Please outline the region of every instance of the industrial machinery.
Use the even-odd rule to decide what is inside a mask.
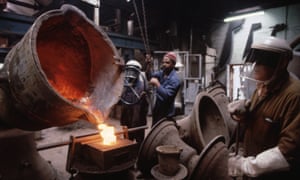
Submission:
[[[49,163],[44,160],[38,153],[35,146],[34,131],[50,127],[66,125],[84,119],[96,125],[104,122],[107,117],[112,106],[118,101],[123,85],[123,74],[121,68],[123,61],[118,55],[117,51],[108,37],[100,28],[92,23],[82,12],[72,5],[63,5],[61,9],[51,10],[37,18],[34,23],[22,39],[9,51],[0,74],[0,141],[1,145],[0,166],[0,177],[4,179],[17,180],[30,179],[57,180],[56,172]]]
[[[162,119],[150,130],[139,151],[137,165],[139,170],[144,174],[145,178],[151,177],[152,169],[158,162],[158,157],[156,151],[155,152],[156,147],[164,145],[172,145],[176,146],[182,150],[178,161],[188,169],[188,175],[186,179],[231,179],[227,173],[227,160],[229,152],[227,148],[231,140],[231,135],[232,135],[236,125],[230,116],[226,109],[228,102],[223,86],[217,82],[215,82],[204,91],[200,92],[197,96],[191,113],[187,116],[181,119]],[[173,176],[169,176],[172,180],[176,175]]]

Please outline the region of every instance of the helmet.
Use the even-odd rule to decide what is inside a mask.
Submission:
[[[254,44],[253,43],[252,48],[265,50],[267,51],[278,52],[276,53],[286,54],[288,59],[291,59],[292,57],[292,49],[286,40],[278,38],[271,36],[272,37],[268,37],[263,43]]]
[[[292,49],[288,43],[283,39],[281,39],[271,36],[261,43],[253,44],[251,48],[250,52],[246,58],[246,62],[254,62],[263,58],[269,61],[273,61],[275,60],[271,58],[276,56],[276,60],[281,61],[287,61],[287,62],[292,59],[293,53]],[[271,65],[275,63],[270,63]]]
[[[293,53],[292,49],[288,43],[284,39],[280,39],[272,36],[270,37],[269,37],[261,43],[257,43],[252,45],[249,53],[246,57],[245,62],[248,63],[259,63],[275,68],[277,72],[275,73],[279,73],[286,70],[289,62],[292,58],[293,57]]]
[[[135,104],[139,102],[142,96],[143,91],[146,89],[146,85],[141,72],[142,66],[137,60],[132,59],[127,62],[125,66],[125,75],[123,91],[121,95],[121,102],[122,102],[127,105],[131,105]]]
[[[274,70],[272,77],[268,80],[263,82],[261,80],[260,83],[265,83],[263,84],[268,85],[269,89],[271,89],[278,83],[282,83],[279,81],[284,81],[284,79],[288,77],[288,73],[287,68],[289,61],[293,58],[293,53],[292,49],[288,43],[283,39],[276,38],[271,36],[267,38],[267,39],[260,43],[256,43],[252,45],[249,53],[245,59],[245,63],[243,69],[240,76],[245,78],[256,83],[259,82],[252,78],[253,68],[255,64],[262,64],[266,66],[272,67]],[[249,84],[246,86],[250,86]]]
[[[142,68],[142,67],[140,63],[136,60],[129,60],[126,64],[126,66],[134,66],[138,68],[140,71]]]
[[[136,81],[139,77],[142,67],[140,63],[136,60],[130,60],[126,63],[125,68],[125,86],[133,86],[136,82]]]

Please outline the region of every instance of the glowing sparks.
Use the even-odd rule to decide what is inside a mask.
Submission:
[[[89,114],[92,115],[93,119],[95,119],[92,121],[97,121],[93,123],[99,124],[103,123],[104,120],[104,116],[102,112],[94,106],[93,105],[91,101],[90,97],[82,97],[79,102],[79,105],[88,111]]]
[[[103,144],[106,145],[111,145],[116,143],[117,139],[115,134],[115,130],[113,126],[109,126],[105,124],[98,124],[98,126],[97,126],[100,132],[99,133],[101,137],[103,140]]]
[[[117,138],[115,134],[115,130],[113,126],[109,126],[103,123],[104,121],[104,117],[101,111],[97,110],[96,108],[92,106],[91,101],[89,97],[85,97],[81,99],[80,98],[80,103],[83,107],[87,109],[90,114],[96,119],[97,127],[99,131],[99,133],[103,141],[102,143],[105,145],[111,145],[116,144],[117,140]]]

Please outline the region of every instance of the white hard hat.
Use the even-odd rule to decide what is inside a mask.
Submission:
[[[292,58],[292,49],[286,40],[278,38],[271,36],[272,37],[268,37],[263,43],[254,44],[253,43],[252,48],[260,49],[264,50],[269,51],[280,53],[286,53],[286,54],[288,58]]]
[[[256,53],[257,52],[256,50],[271,52],[279,54],[286,60],[291,60],[292,58],[293,53],[292,49],[286,40],[271,36],[269,37],[261,43],[252,44],[250,52],[247,58],[246,57],[246,62],[251,62],[256,59],[252,59],[252,55]]]
[[[249,54],[246,56],[244,69],[244,76],[248,78],[248,79],[252,81],[257,81],[253,77],[254,68],[253,64],[259,64],[270,67],[274,69],[272,76],[270,79],[263,82],[270,90],[275,87],[278,82],[281,82],[282,79],[288,75],[287,71],[287,67],[289,63],[293,56],[293,51],[289,44],[286,40],[271,36],[266,38],[263,42],[258,43],[254,43],[251,47]]]
[[[141,70],[142,69],[142,65],[136,60],[132,60],[134,59],[130,60],[126,63],[126,66],[134,66],[140,69]]]

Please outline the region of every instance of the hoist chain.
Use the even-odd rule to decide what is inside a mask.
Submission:
[[[144,0],[142,0],[142,8],[143,12],[144,24],[144,28],[142,28],[142,24],[141,21],[137,7],[135,0],[133,0],[133,3],[137,17],[138,23],[140,28],[141,34],[145,48],[145,49],[147,53],[150,53],[150,49],[149,45],[148,36],[147,26],[145,9],[144,4]],[[144,31],[143,29],[145,29],[145,33]]]
[[[148,31],[147,25],[146,14],[144,2],[144,0],[142,0],[143,15],[144,21],[145,36],[146,44],[147,48],[146,46],[146,52],[149,53],[150,53],[150,48],[149,44]]]

